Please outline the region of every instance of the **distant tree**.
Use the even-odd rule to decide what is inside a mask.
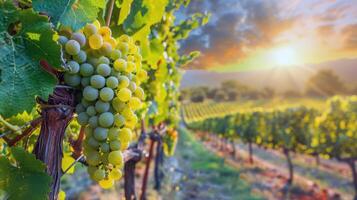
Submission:
[[[218,91],[217,91],[215,95],[214,100],[219,102],[220,101],[226,101],[228,99],[227,96],[227,95],[224,91],[220,90]]]
[[[309,78],[306,85],[306,94],[310,96],[332,96],[338,94],[346,94],[347,90],[344,84],[340,79],[333,71],[329,70],[321,70]]]
[[[273,98],[275,95],[275,91],[274,89],[269,87],[265,87],[261,92],[261,96],[265,98]]]
[[[292,90],[288,90],[284,92],[283,92],[282,96],[286,98],[297,98],[302,96],[302,94],[298,91]]]
[[[204,101],[206,97],[205,92],[206,91],[201,88],[195,88],[191,93],[190,101],[191,100],[193,102],[202,102]]]
[[[219,89],[215,88],[211,88],[213,89],[208,89],[210,90],[206,93],[206,97],[209,99],[214,99],[215,97],[215,95]]]

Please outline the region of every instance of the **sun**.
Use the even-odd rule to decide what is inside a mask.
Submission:
[[[286,47],[281,47],[273,49],[271,52],[271,59],[274,65],[276,66],[283,67],[287,67],[296,66],[300,64],[300,60],[299,59],[296,51],[293,47],[285,46]]]

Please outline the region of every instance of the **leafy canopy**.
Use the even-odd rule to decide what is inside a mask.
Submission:
[[[35,104],[35,96],[39,96],[46,99],[53,90],[57,80],[38,66],[41,59],[47,60],[52,66],[59,67],[61,63],[60,57],[61,53],[60,47],[55,40],[57,36],[52,29],[47,17],[35,13],[32,9],[19,10],[13,6],[12,2],[7,1],[0,3],[0,98],[3,99],[0,104],[0,114],[5,117],[9,117],[15,114],[25,111],[31,111]]]

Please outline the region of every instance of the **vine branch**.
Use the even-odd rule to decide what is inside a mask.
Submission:
[[[111,19],[114,6],[114,2],[115,2],[114,0],[110,0],[109,2],[109,6],[107,11],[106,22],[106,26],[109,26],[110,24]]]

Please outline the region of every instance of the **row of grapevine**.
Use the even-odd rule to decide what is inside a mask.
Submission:
[[[328,100],[328,109],[322,112],[304,106],[281,109],[256,109],[244,112],[238,112],[234,114],[228,114],[224,116],[209,118],[197,122],[189,123],[190,128],[210,133],[215,133],[226,139],[231,140],[239,139],[244,143],[248,144],[250,153],[251,153],[251,143],[263,147],[282,150],[287,159],[290,175],[287,183],[291,185],[293,181],[293,166],[290,154],[292,152],[317,156],[321,156],[325,158],[336,159],[349,165],[353,175],[354,185],[357,195],[357,175],[355,163],[357,159],[357,96],[350,97],[335,97]]]
[[[73,163],[80,162],[87,166],[90,177],[104,188],[109,188],[124,175],[125,185],[125,195],[127,199],[135,199],[135,165],[141,160],[147,142],[146,138],[150,139],[149,157],[147,161],[142,186],[141,199],[145,199],[147,179],[154,146],[157,143],[156,156],[172,155],[177,141],[176,127],[179,120],[178,90],[181,76],[180,68],[198,56],[199,52],[192,52],[187,55],[179,55],[179,41],[186,39],[191,31],[207,23],[209,14],[196,13],[181,21],[175,19],[175,12],[189,5],[189,0],[108,0],[62,1],[48,0],[16,1],[0,0],[0,96],[2,100],[0,104],[0,197],[7,199],[58,199],[61,177],[66,173],[73,173]]]

